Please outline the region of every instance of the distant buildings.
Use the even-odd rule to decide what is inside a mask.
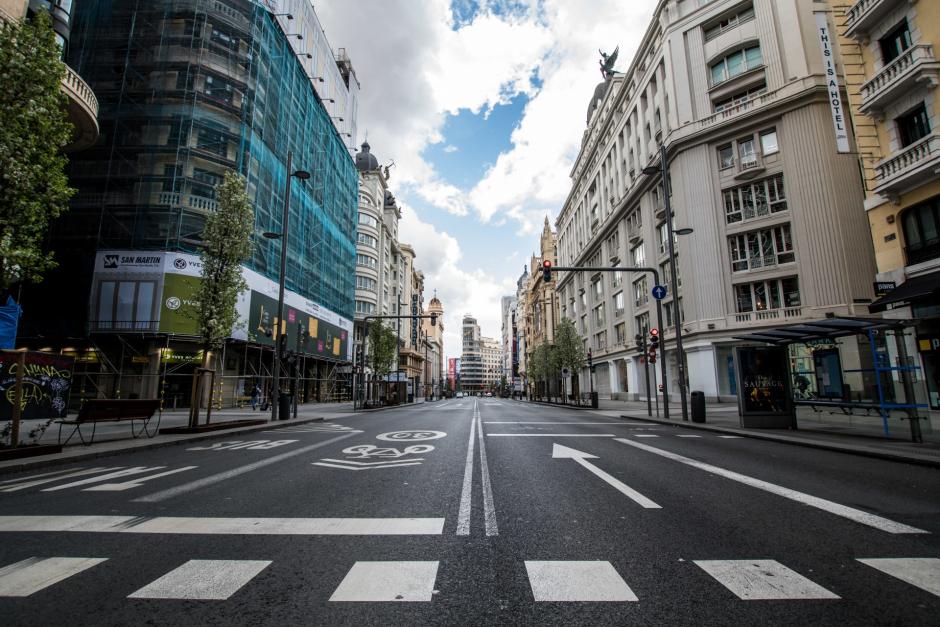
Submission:
[[[460,381],[462,390],[471,393],[476,393],[484,390],[484,369],[482,347],[482,339],[480,333],[480,328],[475,317],[469,314],[465,314],[462,321],[462,353],[460,367]]]

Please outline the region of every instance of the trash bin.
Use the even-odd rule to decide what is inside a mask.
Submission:
[[[598,393],[596,392],[592,392],[590,396],[591,398],[591,405],[593,409],[598,409],[599,407],[599,400]]]
[[[705,423],[706,419],[705,398],[704,392],[698,391],[693,391],[691,394],[691,421],[697,423]]]
[[[288,420],[291,416],[291,402],[292,398],[290,392],[280,392],[278,399],[278,416],[280,420]]]

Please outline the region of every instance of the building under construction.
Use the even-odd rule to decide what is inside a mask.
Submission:
[[[243,272],[250,289],[239,299],[240,322],[218,361],[214,401],[223,407],[242,401],[256,384],[266,390],[276,337],[286,335],[287,370],[298,383],[301,400],[333,400],[348,390],[343,372],[351,357],[358,174],[348,147],[355,145],[358,83],[346,53],[332,51],[309,1],[256,2],[249,0],[82,0],[75,5],[66,59],[90,83],[100,103],[98,143],[70,160],[70,181],[77,190],[69,213],[57,221],[51,245],[61,266],[45,282],[23,293],[22,345],[76,355],[73,403],[88,397],[163,398],[166,407],[188,405],[193,371],[200,358],[191,298],[200,279],[199,251],[205,214],[216,210],[216,186],[230,169],[245,175],[255,214],[254,251]],[[287,237],[265,238],[262,233],[281,233],[289,152],[293,160],[292,170],[306,170],[311,178],[293,181]],[[278,325],[276,309],[281,244],[288,245],[284,318]]]

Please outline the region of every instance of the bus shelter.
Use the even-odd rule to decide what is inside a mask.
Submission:
[[[796,410],[800,407],[833,414],[879,416],[884,437],[891,437],[890,423],[893,417],[909,421],[911,441],[922,442],[921,411],[929,406],[916,398],[915,383],[919,368],[909,356],[904,330],[912,325],[910,321],[867,318],[833,317],[807,323],[796,323],[734,337],[746,343],[735,348],[735,368],[739,389],[739,412],[742,427],[759,428],[796,428]]]

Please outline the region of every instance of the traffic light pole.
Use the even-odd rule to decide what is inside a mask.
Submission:
[[[570,267],[543,265],[543,282],[547,273],[550,277],[551,271],[623,272],[647,272],[653,275],[655,285],[660,285],[659,272],[656,268],[648,267],[582,267],[574,266]],[[663,358],[661,362],[662,393],[664,400],[664,418],[669,421],[670,417],[668,398],[667,363],[665,356],[665,350],[663,346]],[[656,299],[657,320],[658,328],[663,329],[663,314],[662,303],[660,299]]]
[[[362,355],[359,359],[359,351],[354,351],[353,370],[353,376],[355,379],[357,372],[357,365],[363,368],[363,375],[360,379],[360,385],[364,377],[365,345],[369,335],[369,321],[379,319],[428,319],[432,320],[432,326],[436,325],[437,314],[426,314],[422,315],[367,315],[362,319],[364,327],[363,330]],[[357,408],[358,394],[354,384],[353,395],[354,393],[354,412]]]

